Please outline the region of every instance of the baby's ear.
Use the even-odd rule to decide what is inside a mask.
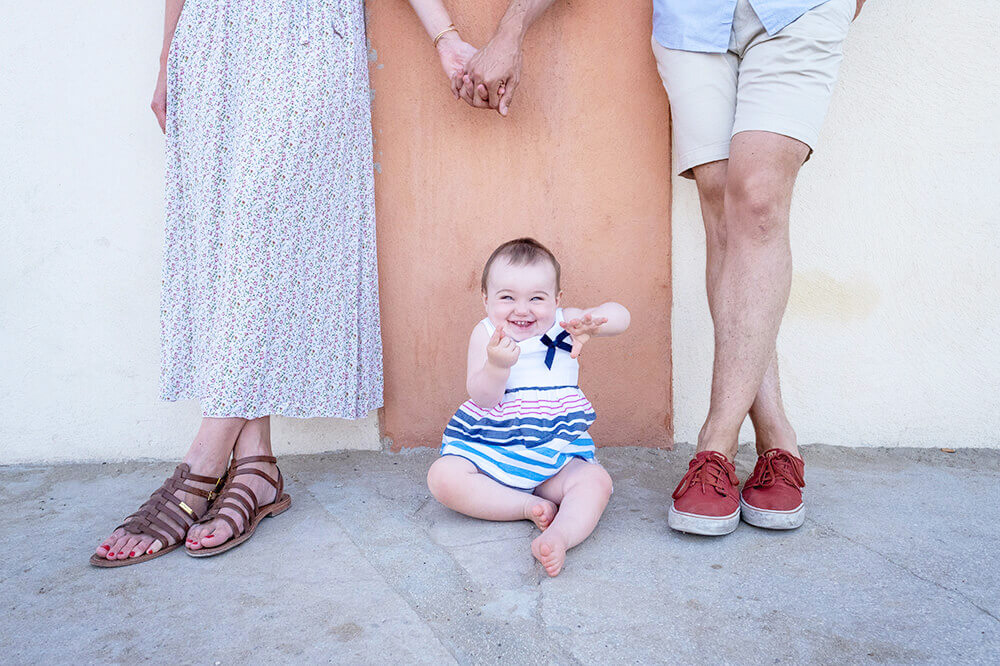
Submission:
[[[482,291],[481,293],[484,307],[484,309],[488,309],[488,297],[486,291]]]
[[[563,293],[561,289],[556,295],[555,300],[556,305],[558,306],[560,305]]]

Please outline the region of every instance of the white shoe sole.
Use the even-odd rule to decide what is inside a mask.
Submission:
[[[672,505],[668,512],[668,526],[675,530],[687,533],[710,536],[717,536],[729,534],[737,528],[740,518],[740,509],[727,516],[713,517],[677,511]]]
[[[740,502],[742,519],[749,524],[761,528],[779,530],[788,530],[798,528],[803,524],[805,516],[804,504],[800,504],[796,509],[786,511],[768,510],[754,507],[745,502],[741,495]]]

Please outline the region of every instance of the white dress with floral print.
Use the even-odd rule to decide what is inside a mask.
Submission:
[[[357,418],[382,405],[382,369],[378,306],[369,85],[362,0],[186,0],[172,43],[168,64],[166,198],[166,233],[163,271],[161,396],[167,400],[200,399],[205,416],[253,418],[271,414]]]

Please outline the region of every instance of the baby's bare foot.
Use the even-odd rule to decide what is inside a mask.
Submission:
[[[557,506],[552,502],[548,500],[534,496],[530,496],[526,501],[524,507],[524,515],[525,519],[530,520],[542,531],[546,530],[557,513]]]
[[[533,541],[531,545],[532,554],[543,566],[550,577],[554,577],[559,574],[565,561],[566,551],[566,541],[559,533],[553,530],[547,530]]]

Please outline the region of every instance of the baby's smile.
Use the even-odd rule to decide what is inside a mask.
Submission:
[[[535,320],[519,319],[507,319],[507,323],[512,326],[516,330],[518,330],[522,332],[526,332],[530,330],[535,323]]]

